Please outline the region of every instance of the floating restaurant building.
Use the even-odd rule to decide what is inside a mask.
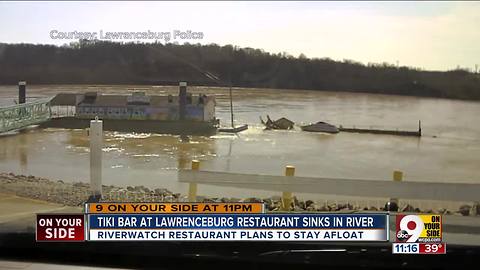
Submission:
[[[82,94],[71,93],[59,94],[52,99],[50,105],[54,108],[70,107],[73,112],[69,115],[53,118],[42,125],[46,127],[81,128],[87,128],[90,120],[96,118],[104,120],[104,129],[108,130],[123,131],[187,134],[203,133],[216,130],[218,122],[215,116],[215,97],[201,94],[195,96],[187,92],[187,83],[180,82],[178,96],[159,96],[147,95],[143,92],[134,92],[130,95],[103,95],[96,92],[89,92]]]

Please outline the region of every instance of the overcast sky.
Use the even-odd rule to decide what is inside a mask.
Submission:
[[[0,2],[0,43],[22,43],[63,44],[73,41],[50,38],[51,29],[65,32],[80,31],[91,32],[138,31],[171,32],[175,30],[203,32],[203,40],[190,40],[191,43],[216,43],[222,45],[229,44],[263,49],[269,52],[286,52],[295,56],[303,53],[308,57],[328,57],[336,60],[351,59],[364,63],[373,62],[384,62],[436,70],[448,70],[459,66],[474,69],[475,64],[480,64],[480,2],[293,2],[42,2]]]

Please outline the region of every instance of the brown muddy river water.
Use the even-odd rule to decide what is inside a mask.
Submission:
[[[248,123],[249,130],[238,135],[220,134],[208,137],[192,136],[188,142],[184,142],[177,136],[158,134],[137,134],[105,132],[103,183],[122,186],[131,185],[144,185],[148,187],[163,187],[179,193],[186,193],[187,185],[178,182],[177,171],[182,168],[189,168],[191,159],[201,159],[201,169],[214,171],[282,175],[285,165],[295,165],[297,176],[331,177],[388,180],[392,178],[392,171],[396,169],[403,170],[405,181],[467,182],[480,183],[480,103],[428,98],[308,91],[249,89],[234,88],[234,107],[237,124]],[[89,181],[89,167],[88,138],[85,130],[42,129],[31,129],[17,134],[0,136],[0,171],[45,177],[67,181]],[[258,118],[267,114],[273,119],[285,116],[298,124],[323,121],[338,125],[363,127],[376,126],[381,128],[415,130],[420,119],[424,136],[420,138],[385,135],[342,133],[331,135],[302,132],[299,128],[289,131],[264,131]],[[215,95],[217,99],[216,115],[224,125],[228,125],[230,114],[227,88],[190,87],[189,92]],[[220,187],[201,185],[198,194],[211,196],[244,197],[274,195],[272,191]],[[63,91],[86,92],[94,89],[87,86],[29,86],[27,90],[27,98],[47,97]],[[177,87],[113,86],[96,87],[104,93],[127,93],[135,89],[158,95],[177,94]],[[0,105],[12,104],[17,95],[17,86],[0,86]],[[311,193],[308,197],[326,197]]]

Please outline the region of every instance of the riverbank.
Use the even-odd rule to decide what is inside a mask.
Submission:
[[[11,194],[21,197],[33,199],[70,206],[82,206],[87,200],[89,196],[89,184],[81,182],[67,183],[61,180],[56,181],[44,178],[32,176],[18,175],[11,173],[0,173],[0,193]],[[122,187],[110,185],[103,185],[103,196],[102,201],[109,202],[187,202],[187,196],[180,193],[176,193],[164,188],[158,188],[152,189],[142,186],[130,186]],[[320,203],[309,200],[303,200],[294,196],[294,203],[291,210],[298,211],[381,211],[384,209],[358,203]],[[447,215],[461,215],[465,216],[474,215],[480,215],[480,210],[478,205],[463,205],[458,209],[422,209],[408,204],[400,207],[399,212],[412,212],[435,213]],[[197,200],[201,202],[262,202],[266,204],[266,208],[270,211],[280,211],[282,198],[279,196],[273,196],[266,198],[229,198],[225,197],[221,198],[198,196]]]

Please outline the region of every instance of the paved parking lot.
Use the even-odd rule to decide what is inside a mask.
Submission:
[[[0,232],[9,232],[13,231],[18,232],[35,231],[35,218],[37,213],[81,213],[83,208],[77,207],[63,206],[63,205],[25,198],[20,197],[13,195],[0,193]]]

